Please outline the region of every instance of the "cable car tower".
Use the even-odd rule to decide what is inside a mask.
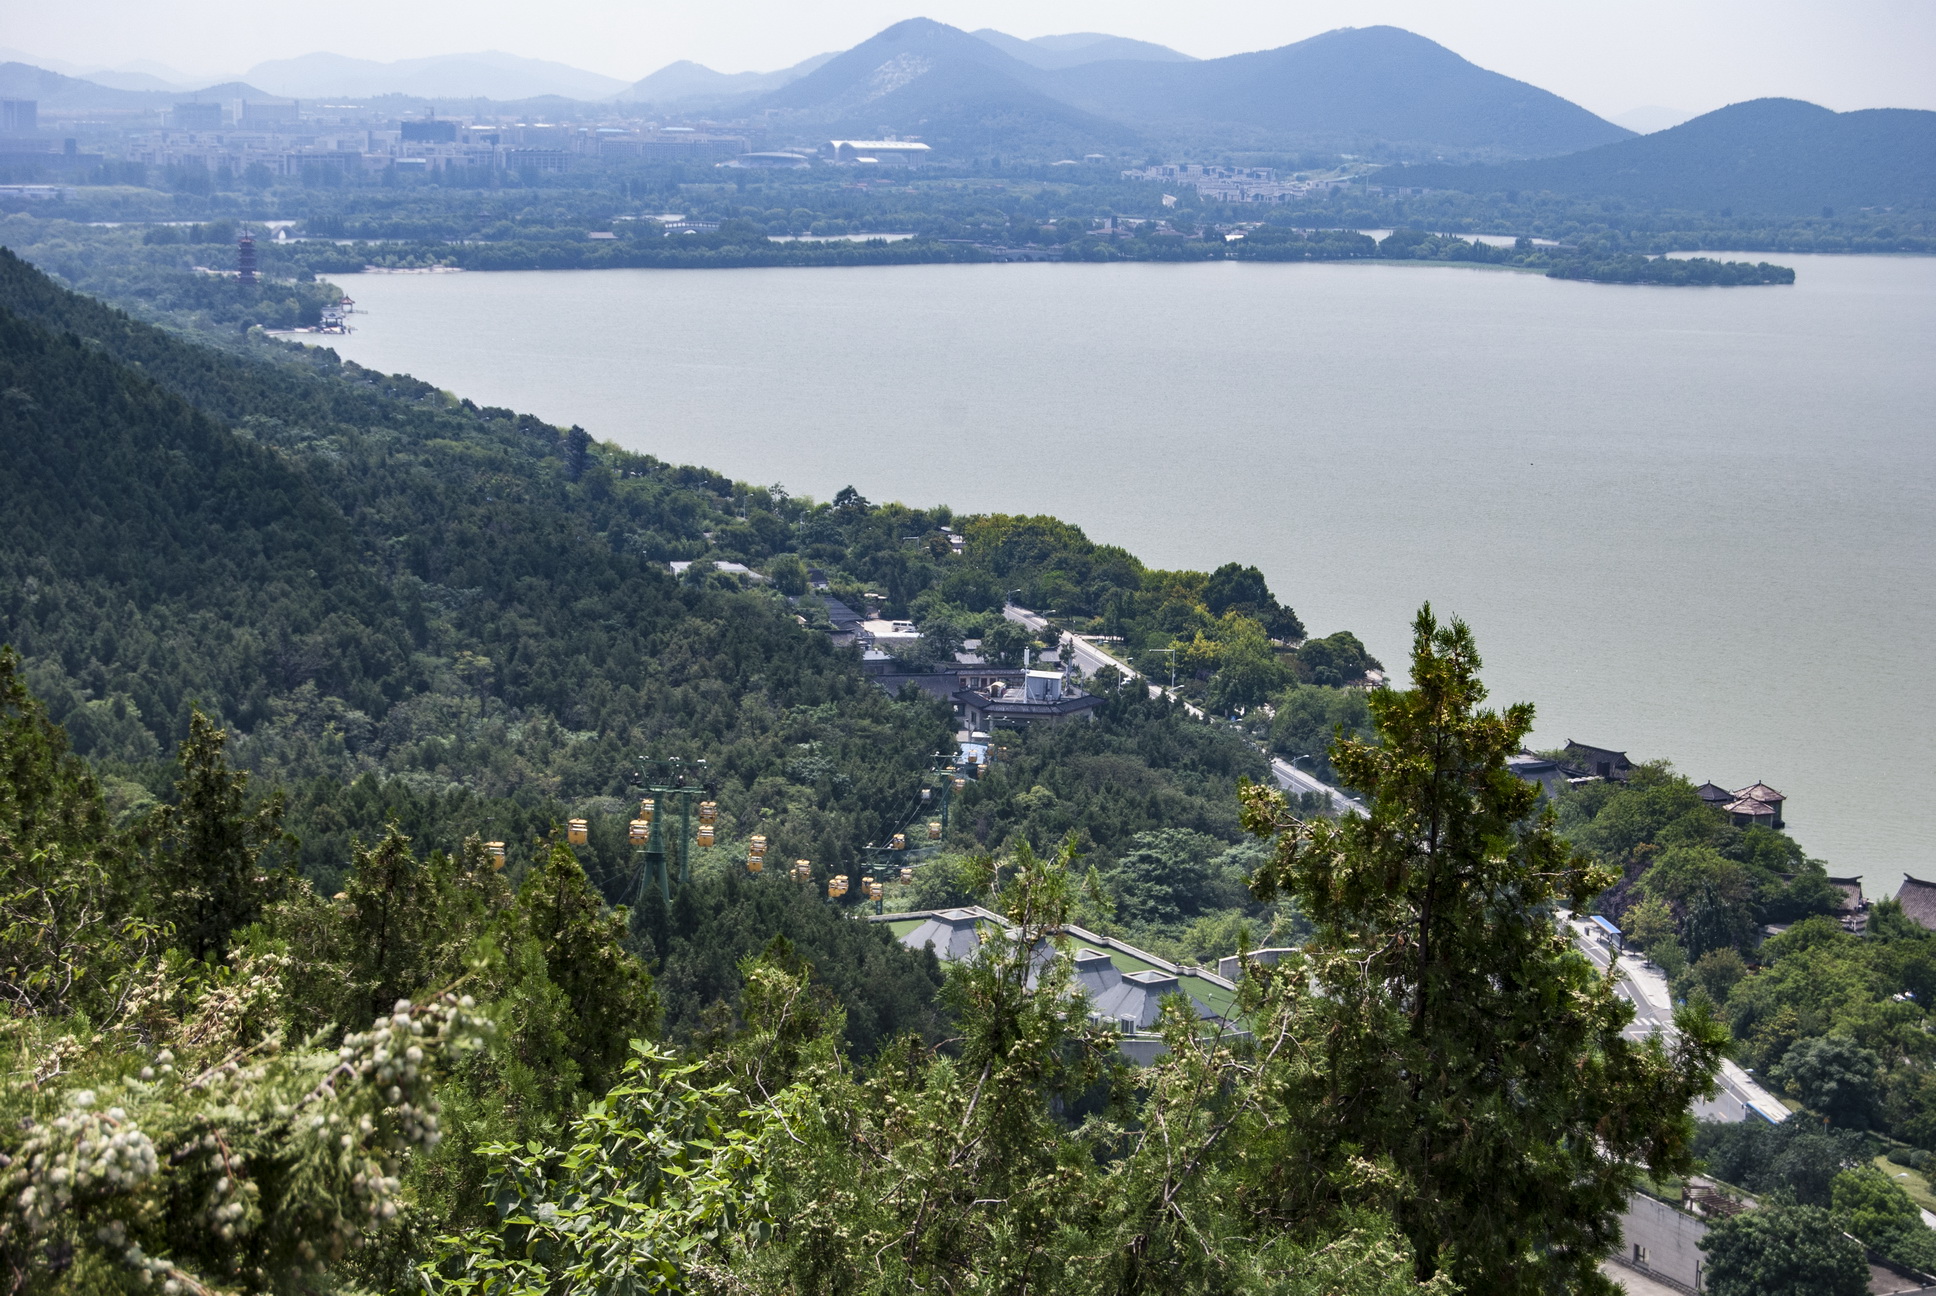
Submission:
[[[640,801],[639,816],[630,822],[627,835],[634,850],[634,867],[628,902],[636,910],[650,880],[656,877],[663,901],[670,902],[674,871],[681,886],[690,880],[692,843],[709,848],[714,842],[717,805],[702,780],[706,762],[671,758],[644,763],[632,776],[635,789],[645,794]],[[649,780],[647,768],[655,769],[656,783]],[[696,835],[692,829],[696,810],[699,822]]]
[[[874,901],[876,913],[882,912],[884,885],[891,878],[903,884],[911,882],[915,865],[938,853],[950,820],[953,795],[967,783],[954,754],[939,751],[930,755],[931,764],[911,808],[898,818],[897,830],[889,835],[887,842],[863,847],[863,855],[878,858],[878,877],[871,873],[862,879],[861,899]],[[845,895],[844,877],[839,894]]]

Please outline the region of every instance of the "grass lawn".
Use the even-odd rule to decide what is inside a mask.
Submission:
[[[1888,1162],[1886,1155],[1877,1155],[1873,1163],[1894,1182],[1901,1186],[1912,1200],[1922,1209],[1936,1211],[1936,1195],[1925,1175],[1909,1167]]]

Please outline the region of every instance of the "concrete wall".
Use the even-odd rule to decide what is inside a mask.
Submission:
[[[1706,1254],[1698,1247],[1709,1226],[1703,1221],[1657,1199],[1636,1193],[1621,1216],[1622,1246],[1614,1257],[1625,1265],[1689,1291],[1701,1291]]]

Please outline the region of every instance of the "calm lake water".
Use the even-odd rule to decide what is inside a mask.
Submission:
[[[1936,259],[1779,257],[1799,270],[1796,286],[1734,289],[1617,288],[1472,268],[1323,265],[1025,265],[763,270],[548,272],[355,277],[358,333],[335,344],[344,357],[567,424],[632,448],[825,498],[851,482],[871,499],[1061,516],[1161,567],[1256,563],[1317,634],[1352,628],[1389,664],[1402,667],[1419,603],[1470,621],[1497,701],[1535,701],[1540,746],[1579,738],[1738,788],[1760,779],[1788,793],[1790,830],[1835,873],[1865,875],[1870,894],[1892,894],[1905,870],[1936,880],[1923,778],[1936,766],[1936,721],[1928,677],[1936,603]]]

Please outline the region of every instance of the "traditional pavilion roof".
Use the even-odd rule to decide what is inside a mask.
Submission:
[[[1936,930],[1936,884],[1920,880],[1905,874],[1904,880],[1896,898],[1906,916],[1927,929]]]
[[[1857,911],[1866,906],[1860,877],[1837,878],[1828,876],[1827,881],[1843,893],[1844,897],[1843,912]]]
[[[1776,813],[1775,806],[1771,803],[1763,800],[1747,797],[1742,797],[1722,807],[1730,814],[1773,818]]]
[[[1758,782],[1747,788],[1741,789],[1735,793],[1737,798],[1756,800],[1777,806],[1785,800],[1784,795],[1763,783]]]

